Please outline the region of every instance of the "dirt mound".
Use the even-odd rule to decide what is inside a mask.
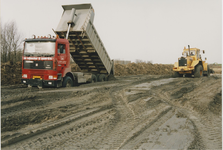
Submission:
[[[5,63],[2,63],[1,66],[1,85],[12,85],[21,83],[22,69],[22,62],[12,63],[14,62],[9,62]]]
[[[211,64],[209,65],[210,69],[212,69],[213,70],[215,74],[222,74],[222,65],[220,64]]]
[[[80,72],[81,70],[77,64],[73,63],[71,65],[71,71],[74,72]]]
[[[137,75],[142,74],[147,75],[145,74],[152,75],[161,75],[172,74],[172,69],[173,65],[160,64],[142,63],[130,63],[126,65],[122,64],[115,64],[115,76],[120,76]],[[1,66],[1,85],[10,85],[19,84],[21,83],[22,71],[22,62],[12,63],[14,62],[8,62],[6,63],[2,63]],[[81,70],[77,64],[73,63],[71,65],[71,69],[74,73],[76,71],[80,72]]]
[[[173,65],[160,64],[142,63],[130,63],[126,65],[119,64],[115,64],[115,76],[119,76],[134,75],[144,74],[155,75],[159,75],[172,74],[172,71]]]
[[[136,75],[142,74],[157,75],[172,74],[172,71],[173,65],[160,64],[142,63],[131,63],[127,64],[115,64],[115,76],[119,76]],[[74,63],[75,64],[71,64],[71,70],[74,71],[81,71],[81,70],[78,66],[78,65]]]

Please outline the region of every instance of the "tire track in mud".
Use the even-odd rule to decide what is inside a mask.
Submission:
[[[98,149],[103,148],[111,148],[113,149],[119,147],[122,142],[123,142],[124,138],[126,138],[128,131],[132,131],[131,130],[135,124],[136,123],[131,120],[133,119],[131,113],[131,111],[123,100],[122,97],[122,89],[132,84],[127,84],[129,85],[119,86],[120,87],[111,88],[110,92],[110,96],[113,102],[115,114],[114,113],[114,118],[109,125],[104,130],[103,126],[98,132],[93,135],[93,137],[89,136],[85,138],[81,139],[81,141],[77,142],[80,144],[78,145],[79,146],[70,144],[70,142],[65,143],[62,145],[68,148],[74,147],[79,148],[89,149],[87,148],[94,148]],[[140,82],[136,82],[133,84],[138,84],[144,81],[138,81]],[[85,143],[90,143],[90,146],[89,144]],[[68,147],[66,146],[69,145]]]
[[[85,106],[86,107],[84,108],[89,109],[93,107],[98,106],[96,107],[101,106],[103,110],[104,109],[110,109],[112,106],[112,104],[106,103],[106,101],[109,101],[109,98],[104,97],[104,94],[106,95],[107,94],[103,92],[105,92],[109,90],[111,88],[101,87],[103,88],[98,87],[100,88],[92,88],[91,87],[90,92],[85,93],[87,92],[84,91],[82,89],[80,93],[77,89],[76,92],[72,92],[72,95],[76,96],[74,97],[81,96],[86,94],[88,95],[93,92],[95,92],[99,94],[94,94],[93,97],[92,95],[88,101],[82,100],[82,103],[80,100],[80,104],[82,105],[82,108],[84,104]],[[45,95],[49,95],[47,92]],[[65,106],[64,108],[66,109],[67,107]],[[61,107],[60,107],[60,108],[64,109]],[[88,102],[91,101],[90,103]],[[60,103],[59,106],[61,105]],[[54,94],[53,92],[52,94]],[[77,92],[77,96],[76,94]],[[103,102],[104,100],[105,102]],[[27,145],[26,143],[25,145]],[[95,105],[92,105],[93,104]],[[98,104],[100,105],[97,105]]]
[[[72,115],[66,117],[55,121],[52,121],[48,123],[46,122],[36,127],[30,128],[26,130],[23,131],[23,133],[20,133],[10,137],[9,139],[5,138],[7,139],[2,140],[1,144],[2,146],[3,147],[9,144],[15,143],[19,141],[21,141],[30,137],[31,137],[35,136],[44,132],[46,132],[52,129],[54,129],[63,125],[67,123],[71,122],[80,118],[86,116],[90,113],[95,113],[99,111],[100,111],[99,107],[98,109],[94,109],[82,112]]]
[[[30,139],[22,141],[16,144],[14,144],[14,149],[15,148],[23,148],[27,149],[34,148],[55,148],[59,146],[63,147],[68,145],[69,148],[69,146],[79,148],[118,148],[123,141],[126,137],[129,130],[130,132],[133,127],[134,127],[135,123],[135,122],[131,120],[133,119],[131,113],[133,113],[130,108],[128,104],[127,106],[127,101],[124,101],[122,95],[123,97],[122,92],[118,92],[125,88],[134,85],[142,83],[146,81],[148,82],[148,79],[144,79],[137,81],[132,82],[134,83],[128,83],[118,87],[118,89],[116,86],[111,89],[106,89],[111,94],[109,94],[112,99],[114,107],[113,110],[116,112],[112,115],[108,115],[113,119],[109,119],[109,126],[104,125],[104,124],[100,126],[100,131],[98,128],[98,131],[92,135],[86,136],[82,136],[83,138],[75,138],[75,136],[79,136],[81,135],[73,135],[68,137],[71,137],[77,141],[80,139],[78,144],[71,145],[72,141],[69,142],[65,141],[58,137],[58,136],[62,135],[66,139],[67,132],[63,132],[66,134],[59,134],[61,135],[53,134],[53,136],[45,136],[41,135],[47,133],[42,133],[30,138]],[[149,79],[152,80],[159,80],[159,78],[154,78],[156,79]],[[50,142],[49,139],[54,139],[53,142]],[[91,141],[90,144],[85,144],[88,142],[86,141]],[[63,128],[64,131],[64,126],[62,126],[58,128]],[[97,92],[105,92],[100,90]],[[89,91],[85,94],[89,95]],[[123,127],[120,131],[120,126]],[[123,138],[120,138],[121,135],[123,135]],[[91,139],[95,139],[96,136],[96,141]],[[83,135],[85,135],[85,132],[83,132]],[[115,136],[111,136],[111,134],[113,135]],[[9,146],[12,148],[13,146]],[[76,124],[75,121],[74,124]],[[47,131],[50,132],[52,131]],[[62,140],[63,142],[60,141]],[[63,144],[64,141],[64,146]]]
[[[64,115],[68,114],[77,110],[81,111],[85,109],[88,109],[94,106],[90,103],[100,103],[101,99],[97,95],[98,90],[106,91],[110,88],[103,88],[99,89],[95,89],[88,91],[81,91],[73,92],[69,94],[67,92],[59,93],[35,93],[37,92],[32,93],[28,92],[29,93],[20,94],[19,97],[13,96],[8,99],[3,99],[1,103],[7,103],[3,106],[2,111],[1,121],[2,133],[5,132],[19,129],[32,124],[40,123],[47,120],[59,118],[64,117]],[[93,93],[92,97],[90,102],[83,101],[82,99],[77,102],[77,99],[86,95],[92,94]],[[13,102],[17,103],[18,98],[20,103],[21,104],[12,106],[7,104],[8,102],[13,103]],[[65,99],[72,99],[70,98],[75,97],[74,101],[65,101]],[[107,102],[103,102],[97,106],[106,105],[111,105],[105,103]],[[44,97],[48,97],[45,100]],[[2,139],[5,135],[3,134]]]
[[[77,95],[74,97],[80,97],[79,103],[82,104],[82,107],[81,109],[77,109],[80,111],[84,111],[83,110],[82,108],[83,108],[87,110],[92,108],[93,109],[97,107],[98,107],[103,110],[104,109],[110,109],[112,105],[111,105],[109,101],[111,101],[105,97],[105,96],[101,94],[101,95],[97,96],[97,94],[94,94],[94,95],[90,97],[89,101],[84,101],[80,102],[81,100],[81,96],[85,96],[86,94],[89,95],[89,93],[95,92],[95,90],[92,90],[92,92],[86,92],[83,93],[81,92],[76,93],[78,94],[74,93],[70,94],[73,95]],[[65,111],[68,115],[72,112],[75,112],[76,110],[71,110],[74,109],[72,108],[77,106],[76,104],[72,106],[73,105],[69,105],[72,107],[67,107],[66,105],[70,103],[60,103],[60,101],[57,101],[54,107],[58,109],[59,111],[63,111],[65,109],[67,110]],[[47,109],[50,110],[54,110],[51,108],[52,104],[49,109],[48,107]],[[103,92],[107,90],[109,90],[105,88],[105,90],[100,91]],[[70,110],[72,111],[67,113],[67,111],[70,111]],[[74,101],[74,103],[76,102],[78,101]],[[8,136],[12,136],[14,135],[10,135]],[[3,134],[2,136],[4,137]],[[98,90],[97,88],[96,90]],[[83,106],[84,104],[84,108]],[[78,113],[77,111],[76,113]],[[72,102],[72,99],[71,100]],[[98,104],[100,105],[97,105]],[[7,135],[6,136],[7,138]]]
[[[148,122],[148,117],[147,120],[143,121],[141,120],[145,119],[140,116],[136,116],[134,110],[123,93],[126,89],[132,86],[143,83],[146,81],[141,81],[139,82],[135,82],[132,84],[114,89],[111,90],[110,95],[115,105],[116,115],[116,119],[117,123],[112,131],[102,142],[103,147],[99,147],[99,148],[112,149],[120,149],[126,142],[127,141],[135,135],[132,134],[141,133],[140,131],[148,126],[146,125],[154,121],[152,120],[154,119],[149,119],[149,123]],[[154,107],[155,116],[160,113],[163,115],[169,111],[169,108],[167,112],[166,112],[164,107],[160,107],[159,112],[155,111],[156,110]],[[129,135],[132,131],[136,132]],[[150,82],[147,79],[146,82]],[[134,129],[136,130],[138,131],[134,131]],[[139,125],[142,124],[144,125]]]
[[[178,83],[179,86],[165,85],[160,89],[158,91],[154,90],[155,93],[170,105],[177,110],[181,112],[188,118],[192,121],[194,128],[194,136],[195,138],[188,149],[222,149],[222,137],[221,133],[222,129],[221,124],[222,120],[220,116],[213,114],[208,108],[209,103],[212,101],[213,95],[221,86],[219,83],[221,79],[213,77],[207,78],[203,77],[203,78],[189,80],[187,79],[182,79],[181,83]],[[186,88],[183,93],[181,92],[179,97],[178,92]],[[158,92],[163,90],[166,91],[162,93]],[[206,91],[207,87],[209,90],[208,94]],[[184,87],[180,86],[183,82]],[[193,90],[188,89],[193,87]]]
[[[221,135],[217,132],[221,131],[220,126],[221,118],[216,116],[216,114],[209,112],[203,114],[204,110],[200,111],[200,107],[191,106],[195,99],[193,97],[201,97],[202,92],[198,92],[201,85],[204,89],[209,86],[213,89],[216,84],[215,82],[220,82],[219,78],[215,80],[207,78],[196,79],[190,78],[180,78],[169,81],[162,85],[160,81],[165,78],[161,77],[145,77],[141,78],[137,77],[128,78],[124,81],[119,83],[112,82],[113,86],[102,83],[95,85],[90,85],[89,88],[85,85],[79,89],[75,89],[69,88],[67,93],[70,97],[65,96],[55,101],[49,106],[42,105],[47,108],[35,107],[41,110],[46,110],[54,108],[59,110],[58,113],[64,113],[61,119],[73,113],[74,116],[81,112],[86,112],[98,108],[99,110],[93,113],[88,114],[56,127],[16,143],[10,145],[3,148],[18,149],[123,149],[128,148],[132,149],[143,148],[147,145],[152,145],[148,142],[148,138],[154,137],[154,143],[159,142],[156,138],[161,139],[161,136],[153,133],[161,133],[156,129],[160,129],[175,116],[181,114],[184,121],[187,120],[192,122],[194,128],[189,130],[194,131],[194,140],[190,143],[189,149],[200,149],[209,148],[214,145],[214,148],[221,148]],[[55,92],[51,91],[49,95],[46,90],[42,94],[46,96],[54,95]],[[202,101],[197,99],[196,106]],[[59,93],[63,93],[66,89],[62,89]],[[56,124],[60,120],[54,120]],[[177,95],[181,91],[182,95]],[[205,104],[209,104],[208,100]],[[212,106],[214,109],[215,104]],[[208,142],[212,143],[207,145]],[[156,80],[158,82],[152,82]]]
[[[169,106],[165,108],[167,109],[161,110],[156,115],[152,117],[145,123],[138,126],[133,129],[133,131],[136,130],[135,132],[131,133],[129,137],[125,139],[125,140],[120,146],[118,149],[138,149],[140,145],[141,143],[142,145],[142,141],[144,141],[151,132],[153,132],[161,125],[171,117],[174,115],[174,111],[175,110],[171,111],[172,107],[169,107]]]
[[[103,110],[99,109],[101,110],[94,110],[93,109],[94,113],[90,113],[90,111],[85,113],[84,112],[79,115],[80,116],[76,115],[73,117],[74,118],[70,117],[67,119],[66,118],[61,120],[61,123],[57,121],[56,124],[54,124],[50,126],[43,126],[40,131],[35,131],[38,133],[31,135],[30,135],[29,139],[22,141],[13,145],[9,145],[6,149],[16,149],[20,148],[27,149],[49,149],[57,147],[57,145],[61,145],[71,138],[71,137],[76,140],[74,141],[82,140],[86,136],[93,133],[94,132],[96,133],[99,128],[104,124],[109,121],[112,120],[112,111],[111,109],[107,109]],[[78,146],[76,145],[72,145],[73,147],[77,146],[76,148],[78,148]],[[37,130],[39,129],[34,129]],[[16,141],[11,141],[14,142]],[[9,144],[11,143],[6,143]]]
[[[116,123],[112,131],[107,135],[106,136],[102,142],[102,145],[105,145],[101,148],[112,149],[117,149],[126,137],[126,133],[128,133],[132,128],[134,124],[134,117],[133,113],[129,107],[126,104],[121,95],[123,87],[119,88],[120,89],[116,89],[110,92],[110,95],[115,105],[115,109],[116,113],[115,117]]]
[[[52,131],[48,134],[52,136],[51,141],[46,144],[42,145],[41,144],[41,149],[60,149],[64,148],[73,149],[81,149],[87,146],[89,149],[92,143],[91,141],[88,141],[88,138],[94,136],[95,138],[96,134],[97,134],[101,132],[101,128],[105,128],[105,125],[109,123],[109,122],[113,119],[109,117],[112,117],[109,112],[111,110],[106,110],[95,114],[91,114],[89,117],[83,118],[81,120],[62,127],[60,132],[60,130],[58,130]]]

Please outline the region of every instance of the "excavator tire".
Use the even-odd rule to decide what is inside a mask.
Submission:
[[[178,72],[174,72],[173,76],[174,78],[179,77],[183,77],[183,74],[179,74]]]
[[[207,69],[207,71],[203,72],[203,76],[205,76],[209,77],[210,75],[211,70],[210,69],[208,64]]]
[[[203,76],[203,67],[200,65],[198,65],[195,67],[194,78],[199,78]]]
[[[209,67],[209,64],[207,67],[207,77],[211,76],[210,75],[210,71],[211,71]]]
[[[191,77],[193,75],[189,74],[186,74],[185,77]]]

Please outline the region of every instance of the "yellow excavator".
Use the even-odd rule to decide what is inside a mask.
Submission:
[[[201,50],[197,48],[190,48],[190,45],[188,45],[188,48],[184,47],[182,54],[182,57],[178,58],[178,62],[175,62],[174,65],[173,69],[174,73],[174,77],[183,77],[184,75],[187,77],[191,77],[198,78],[203,76],[207,76],[209,77],[211,72],[212,72],[208,65],[205,61],[202,60],[200,52],[201,52]],[[203,50],[202,50],[204,55],[205,51]],[[205,60],[207,60],[206,57]]]

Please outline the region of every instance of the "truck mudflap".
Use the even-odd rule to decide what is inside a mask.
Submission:
[[[32,86],[45,87],[43,86],[52,87],[56,87],[57,85],[57,80],[48,80],[34,79],[21,79],[21,82],[24,84]]]

